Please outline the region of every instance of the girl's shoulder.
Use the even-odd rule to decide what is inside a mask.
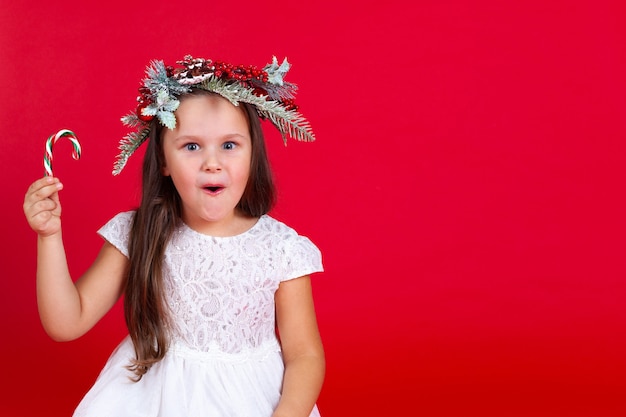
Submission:
[[[111,220],[123,221],[127,222],[132,221],[133,218],[136,212],[136,210],[130,210],[128,211],[120,212],[115,215]]]
[[[132,210],[130,211],[120,212],[110,219],[102,228],[130,228],[134,215],[136,211]]]
[[[283,222],[267,215],[261,217],[257,226],[271,237],[271,240],[279,247],[292,247],[299,246],[308,248],[309,250],[318,251],[318,249],[308,237],[300,234],[293,228]]]
[[[128,247],[129,235],[135,211],[119,212],[97,231],[99,235],[118,249],[126,256],[128,256]]]
[[[317,272],[323,271],[321,251],[308,237],[299,234],[295,229],[272,217],[265,215],[260,220],[260,228],[267,232],[267,247],[274,251],[282,261],[282,265],[284,269],[284,277],[280,280],[285,280],[295,278]]]
[[[261,230],[283,238],[290,239],[301,237],[306,237],[301,235],[293,228],[289,226],[283,222],[269,215],[263,215],[259,220],[256,226],[258,226]]]

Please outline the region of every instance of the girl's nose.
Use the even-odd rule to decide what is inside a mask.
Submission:
[[[212,172],[221,170],[221,167],[217,153],[211,150],[207,150],[203,163],[202,169],[206,171]]]

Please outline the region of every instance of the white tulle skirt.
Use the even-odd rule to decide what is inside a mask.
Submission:
[[[264,349],[256,356],[222,355],[218,356],[172,346],[163,360],[153,366],[138,383],[130,380],[132,373],[125,368],[134,356],[134,350],[130,338],[126,337],[112,354],[95,383],[76,409],[73,417],[270,417],[279,401],[284,369],[281,353],[277,348]],[[316,406],[309,417],[320,417]]]

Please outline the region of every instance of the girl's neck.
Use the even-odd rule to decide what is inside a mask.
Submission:
[[[243,214],[236,210],[233,214],[233,216],[217,221],[210,221],[199,219],[193,219],[189,218],[183,214],[183,222],[191,229],[201,234],[216,237],[232,237],[244,233],[254,226],[259,219],[255,217],[250,217]]]

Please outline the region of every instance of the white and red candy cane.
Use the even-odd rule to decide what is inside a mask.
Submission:
[[[77,138],[73,132],[66,129],[62,129],[55,134],[50,136],[47,140],[46,145],[46,151],[44,157],[44,167],[46,176],[53,176],[52,167],[52,162],[53,158],[52,151],[53,146],[56,141],[61,138],[64,137],[68,138],[73,144],[73,148],[72,157],[76,160],[80,159],[81,153],[81,147],[79,142]]]

